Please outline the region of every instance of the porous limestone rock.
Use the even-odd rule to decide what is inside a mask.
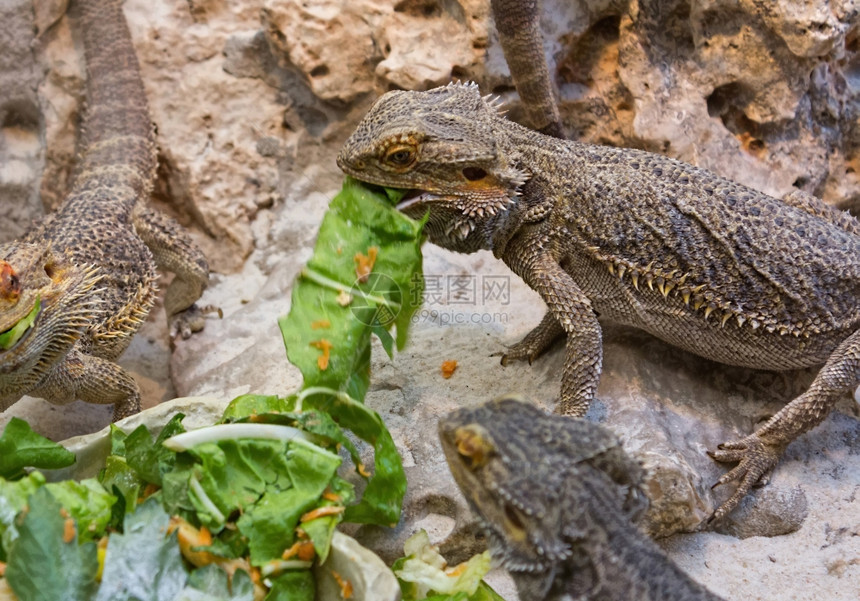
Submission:
[[[41,76],[31,47],[33,32],[34,12],[30,0],[8,0],[0,4],[0,60],[0,203],[2,215],[0,222],[0,243],[20,237],[32,221],[43,213],[38,196],[38,182],[44,159],[42,135],[44,123],[36,91]]]

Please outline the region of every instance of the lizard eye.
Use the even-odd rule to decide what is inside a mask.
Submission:
[[[384,159],[386,163],[395,167],[401,168],[410,166],[415,160],[417,155],[414,147],[396,146],[387,151]]]
[[[4,261],[0,261],[0,297],[7,300],[16,300],[21,292],[21,287],[19,278],[11,264]]]
[[[483,466],[488,462],[495,449],[490,440],[488,434],[484,428],[476,424],[470,424],[468,426],[457,428],[454,434],[454,440],[457,451],[462,461],[470,471],[474,471]]]
[[[508,503],[504,507],[504,515],[509,524],[517,530],[522,531],[526,529],[524,522],[520,513],[514,506]]]

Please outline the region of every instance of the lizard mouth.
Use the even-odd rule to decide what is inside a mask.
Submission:
[[[397,210],[404,212],[411,207],[426,201],[430,199],[430,193],[417,189],[410,189],[406,193],[396,205]]]
[[[11,349],[21,342],[33,328],[41,312],[41,299],[37,297],[32,309],[25,315],[14,323],[10,328],[0,332],[0,354]]]

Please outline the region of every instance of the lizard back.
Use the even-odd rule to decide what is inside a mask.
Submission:
[[[639,289],[647,286],[680,297],[695,309],[746,324],[782,334],[806,335],[855,329],[860,321],[856,300],[860,297],[860,237],[818,216],[757,191],[676,160],[643,151],[553,141],[553,149],[547,149],[547,138],[542,138],[540,147],[528,143],[533,133],[505,121],[506,130],[514,132],[511,151],[522,155],[525,168],[554,183],[564,182],[563,196],[552,210],[561,216],[555,227],[569,229],[565,238],[608,266],[610,272]]]

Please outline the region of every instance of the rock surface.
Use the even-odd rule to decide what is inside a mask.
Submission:
[[[30,0],[9,0],[0,4],[0,22],[4,23],[0,31],[0,76],[0,201],[3,207],[3,223],[1,227],[0,240],[12,239],[21,235],[33,220],[43,214],[38,195],[38,179],[44,163],[44,119],[37,95],[40,76],[36,58],[30,46],[33,34],[34,12]]]
[[[321,216],[341,181],[333,156],[374,97],[391,88],[429,88],[454,78],[473,79],[505,99],[515,120],[520,113],[485,0],[235,0],[128,0],[125,4],[158,132],[161,164],[156,202],[190,227],[217,272],[203,302],[219,304],[226,314],[169,355],[162,312],[158,308],[122,360],[138,377],[149,407],[175,395],[208,394],[227,399],[244,392],[287,393],[300,385],[299,371],[287,365],[275,318],[288,310],[291,281],[309,255]],[[570,135],[586,141],[645,148],[689,161],[777,196],[799,186],[843,207],[860,206],[860,10],[854,0],[761,3],[754,0],[543,0],[546,49],[558,85],[561,110]],[[377,347],[368,404],[383,415],[402,453],[410,484],[403,523],[394,531],[364,527],[354,534],[390,561],[415,527],[425,527],[454,563],[483,545],[444,463],[434,431],[437,417],[455,407],[517,390],[551,410],[563,358],[559,349],[533,364],[501,367],[491,355],[524,336],[543,314],[542,302],[489,253],[457,256],[428,245],[425,249],[426,303],[417,316],[410,346],[391,362]],[[860,586],[860,427],[856,401],[847,398],[822,425],[790,446],[769,487],[756,491],[719,531],[666,538],[665,547],[693,576],[730,599],[855,599]],[[641,333],[607,326],[604,375],[589,418],[610,424],[647,466],[653,506],[645,525],[656,536],[692,531],[729,492],[709,487],[724,470],[704,452],[748,432],[809,383],[812,373],[770,374],[720,366],[679,352]],[[30,4],[4,3],[3,55],[0,70],[0,204],[13,219],[0,223],[0,241],[19,235],[24,223],[42,210],[34,200],[40,186],[42,203],[52,208],[67,190],[83,84],[77,37],[59,2],[36,0],[40,37],[33,51]],[[27,398],[1,416],[24,415],[57,437],[99,429],[110,413],[78,403],[63,410]],[[451,358],[459,363],[453,378],[443,380],[439,366]]]

